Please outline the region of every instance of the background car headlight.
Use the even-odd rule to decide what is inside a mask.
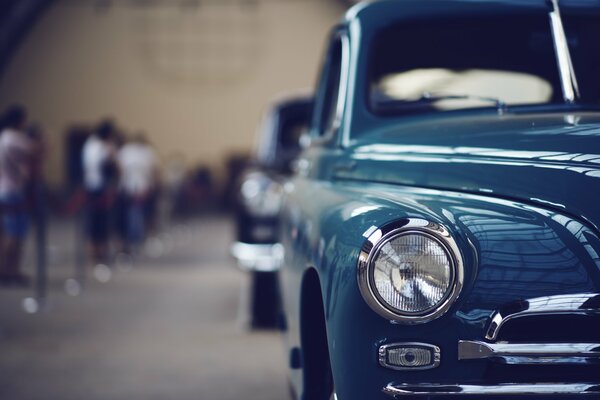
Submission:
[[[371,307],[384,317],[406,323],[426,322],[442,315],[456,298],[462,285],[463,277],[462,262],[458,248],[446,229],[437,224],[422,220],[405,220],[402,227],[375,231],[369,236],[369,240],[361,253],[359,264],[359,281],[361,292]]]
[[[245,208],[253,215],[259,217],[270,217],[278,214],[281,207],[283,192],[281,185],[262,172],[255,171],[245,175],[242,181],[240,188],[241,201]]]

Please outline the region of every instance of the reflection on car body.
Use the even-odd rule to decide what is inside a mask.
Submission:
[[[558,1],[487,1],[384,0],[355,5],[332,33],[317,87],[309,144],[299,157],[298,172],[285,186],[280,239],[283,247],[282,292],[287,330],[285,334],[293,393],[302,399],[366,399],[458,397],[493,398],[559,398],[600,396],[600,247],[599,228],[600,163],[600,2]]]

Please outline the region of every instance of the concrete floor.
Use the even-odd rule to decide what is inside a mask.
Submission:
[[[288,399],[282,342],[277,332],[247,332],[244,323],[246,275],[236,269],[226,253],[232,230],[228,218],[210,217],[173,229],[151,248],[154,257],[172,247],[169,253],[156,258],[146,256],[132,269],[116,268],[110,282],[100,283],[89,274],[84,290],[78,297],[65,294],[64,282],[73,275],[75,232],[73,223],[51,224],[49,245],[50,275],[49,305],[42,312],[26,314],[21,303],[31,290],[0,288],[0,399],[14,400],[57,399],[65,400],[126,399],[130,400],[173,399]],[[32,271],[34,249],[30,242],[27,249],[26,270]]]

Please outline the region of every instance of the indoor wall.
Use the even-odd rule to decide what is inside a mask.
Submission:
[[[253,145],[256,126],[266,105],[275,96],[313,87],[328,31],[344,13],[340,2],[317,0],[240,0],[202,1],[56,0],[47,10],[16,52],[0,79],[0,107],[16,102],[27,105],[32,120],[41,124],[47,133],[48,141],[47,175],[52,183],[60,183],[64,178],[63,155],[64,131],[72,124],[94,124],[105,116],[113,117],[126,133],[145,132],[163,160],[176,155],[190,165],[203,163],[220,172],[229,153],[249,152]]]

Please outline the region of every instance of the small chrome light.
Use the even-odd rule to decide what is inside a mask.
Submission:
[[[446,229],[438,224],[418,219],[408,219],[382,229],[369,229],[365,235],[367,239],[359,258],[358,279],[361,292],[368,304],[383,317],[403,323],[417,323],[430,321],[444,314],[457,297],[462,286],[463,278],[462,260],[457,245]]]
[[[397,343],[380,346],[379,350],[379,362],[381,366],[392,369],[401,370],[417,370],[430,369],[439,366],[441,359],[441,352],[439,347],[433,345],[422,343]]]

